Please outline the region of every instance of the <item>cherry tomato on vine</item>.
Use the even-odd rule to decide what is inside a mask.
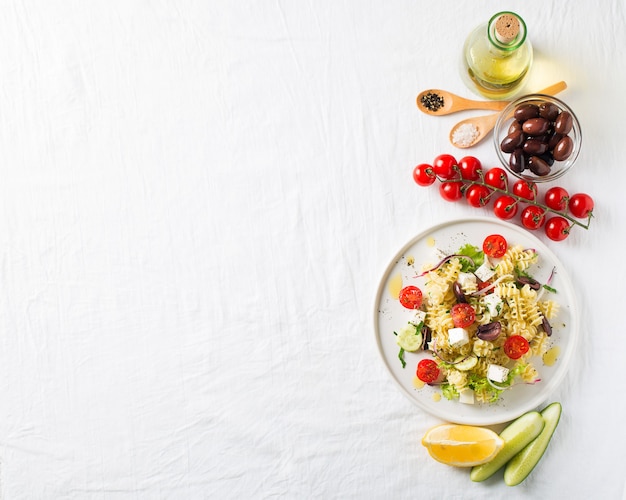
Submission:
[[[443,179],[450,180],[448,179],[458,178],[458,171],[454,168],[457,167],[457,161],[452,155],[448,154],[441,154],[435,158],[433,163],[433,167],[435,174],[439,177]]]
[[[522,179],[518,179],[514,184],[512,190],[513,194],[527,200],[533,201],[535,198],[537,193],[537,189],[535,183]]]
[[[462,183],[453,181],[445,181],[447,182],[442,182],[439,186],[440,195],[444,200],[452,202],[460,200],[463,196],[462,189]]]
[[[545,222],[545,210],[538,206],[530,205],[523,209],[521,216],[521,221],[523,226],[531,230],[535,230],[543,226]]]
[[[460,160],[458,165],[463,179],[475,181],[481,177],[482,171],[482,165],[480,161],[476,157],[470,156],[466,156]]]
[[[484,179],[486,184],[495,188],[500,189],[505,189],[506,187],[508,178],[506,172],[502,168],[496,167],[488,170],[485,174]]]
[[[504,351],[507,356],[512,359],[518,359],[528,352],[530,348],[528,341],[524,337],[520,335],[513,335],[508,337],[503,346]]]
[[[516,199],[512,197],[507,195],[503,195],[496,199],[493,210],[495,215],[500,219],[507,220],[513,218],[516,214],[518,210],[518,205]]]
[[[487,236],[483,242],[483,252],[489,257],[497,258],[501,258],[505,254],[508,247],[507,242],[503,235],[497,234],[494,234]]]
[[[568,207],[570,211],[575,217],[580,218],[588,218],[592,212],[594,208],[594,202],[592,198],[588,195],[584,193],[578,193],[570,196]]]
[[[479,184],[472,184],[466,189],[465,196],[468,202],[471,206],[479,208],[484,206],[488,203],[491,192],[486,186]]]
[[[428,384],[435,382],[439,378],[440,374],[440,370],[435,361],[431,359],[422,359],[418,364],[416,374],[417,378],[421,381]]]
[[[414,169],[413,174],[413,178],[416,183],[421,186],[429,186],[433,184],[436,179],[436,175],[432,166],[428,164],[418,164]]]
[[[546,223],[545,228],[545,232],[548,237],[549,238],[554,241],[561,241],[565,239],[569,235],[570,229],[570,223],[564,217],[556,216],[549,219]]]
[[[399,294],[399,300],[402,306],[408,309],[419,309],[422,303],[423,296],[422,291],[417,287],[412,285],[403,288]]]
[[[474,308],[468,303],[458,303],[451,307],[450,313],[455,327],[465,328],[471,325],[475,320],[476,314]]]
[[[546,191],[544,197],[546,205],[550,208],[557,211],[562,211],[566,209],[568,204],[569,197],[569,193],[565,189],[561,187],[552,187]]]

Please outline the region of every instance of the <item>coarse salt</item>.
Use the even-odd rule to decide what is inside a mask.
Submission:
[[[479,131],[477,127],[473,124],[469,123],[465,123],[456,128],[453,133],[452,140],[454,144],[465,147],[470,146],[475,142],[479,135]]]

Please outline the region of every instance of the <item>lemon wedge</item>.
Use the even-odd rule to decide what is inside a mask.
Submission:
[[[489,462],[504,447],[504,441],[500,436],[490,429],[476,426],[453,424],[442,424],[429,429],[422,439],[422,445],[426,447],[432,458],[447,465],[459,467],[471,467]]]

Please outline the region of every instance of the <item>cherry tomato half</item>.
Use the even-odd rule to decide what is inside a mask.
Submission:
[[[592,212],[594,208],[594,202],[592,198],[588,195],[584,193],[578,193],[571,196],[568,207],[570,211],[575,217],[580,218],[588,218]]]
[[[465,328],[471,325],[475,320],[476,314],[474,308],[470,304],[466,303],[459,303],[452,306],[450,311],[455,328],[456,327]]]
[[[403,288],[399,294],[399,300],[403,307],[410,309],[419,309],[422,303],[423,296],[422,291],[417,287],[412,285]]]
[[[460,200],[463,196],[462,187],[462,183],[457,181],[448,181],[442,182],[439,186],[439,191],[442,198],[447,201],[454,202]]]
[[[565,189],[561,187],[556,186],[547,190],[544,196],[545,202],[548,207],[552,209],[557,211],[561,211],[565,210],[568,204],[569,197],[569,193]]]
[[[511,335],[505,342],[503,348],[505,353],[509,358],[514,359],[518,359],[528,352],[530,348],[528,341],[524,337],[520,335]]]
[[[570,223],[564,217],[556,216],[551,218],[546,222],[545,231],[546,235],[553,241],[561,241],[567,238],[569,234],[570,228]]]
[[[524,199],[531,201],[535,199],[537,193],[537,189],[535,183],[526,180],[520,179],[515,182],[512,189],[512,193]]]
[[[488,170],[485,174],[485,183],[495,188],[500,189],[505,189],[507,184],[507,174],[502,168],[496,167]]]
[[[433,383],[439,378],[440,374],[440,370],[436,362],[431,359],[423,359],[418,363],[417,368],[416,375],[418,379],[425,383]]]
[[[458,177],[458,172],[455,168],[457,165],[457,161],[452,155],[448,154],[441,154],[434,159],[433,166],[434,171],[437,176],[443,179],[452,179]]]
[[[413,178],[416,183],[421,186],[429,186],[433,184],[436,179],[436,175],[432,166],[428,164],[418,164],[414,169],[413,174]]]
[[[463,179],[475,181],[479,179],[482,175],[482,166],[480,161],[475,157],[471,156],[467,156],[462,158],[459,162],[459,168]]]
[[[470,205],[477,208],[485,206],[488,203],[491,192],[486,186],[479,184],[471,184],[467,189],[465,193],[465,197]]]
[[[501,219],[506,220],[513,218],[516,214],[518,210],[518,203],[516,199],[512,197],[507,195],[503,195],[496,199],[493,209],[494,213],[497,217]]]
[[[521,215],[521,219],[522,225],[528,229],[533,230],[537,229],[543,226],[545,222],[545,210],[539,206],[533,205],[529,205],[522,211]]]
[[[508,246],[506,239],[502,235],[498,234],[493,234],[486,237],[483,243],[483,251],[488,257],[499,258],[503,257],[507,250]]]

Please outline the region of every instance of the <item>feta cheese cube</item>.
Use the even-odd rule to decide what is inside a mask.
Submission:
[[[499,365],[493,364],[489,364],[487,372],[487,378],[495,382],[502,383],[506,381],[509,373],[509,369],[505,367]]]
[[[491,263],[486,255],[483,264],[473,273],[482,281],[487,281],[495,275],[495,271],[492,267]]]
[[[483,299],[483,302],[492,317],[498,316],[500,314],[502,307],[502,299],[495,293],[486,295]]]
[[[409,323],[416,325],[416,326],[425,321],[426,316],[426,312],[418,309],[419,310],[415,310],[414,317],[408,321],[410,322]]]
[[[474,287],[476,284],[476,276],[472,273],[460,272],[457,280],[462,289],[466,290],[470,287]]]
[[[469,335],[467,330],[463,328],[453,328],[448,330],[448,341],[451,347],[457,348],[466,344],[469,342]]]
[[[474,404],[475,399],[474,398],[474,392],[473,390],[469,388],[465,388],[459,392],[459,402],[465,404]]]

